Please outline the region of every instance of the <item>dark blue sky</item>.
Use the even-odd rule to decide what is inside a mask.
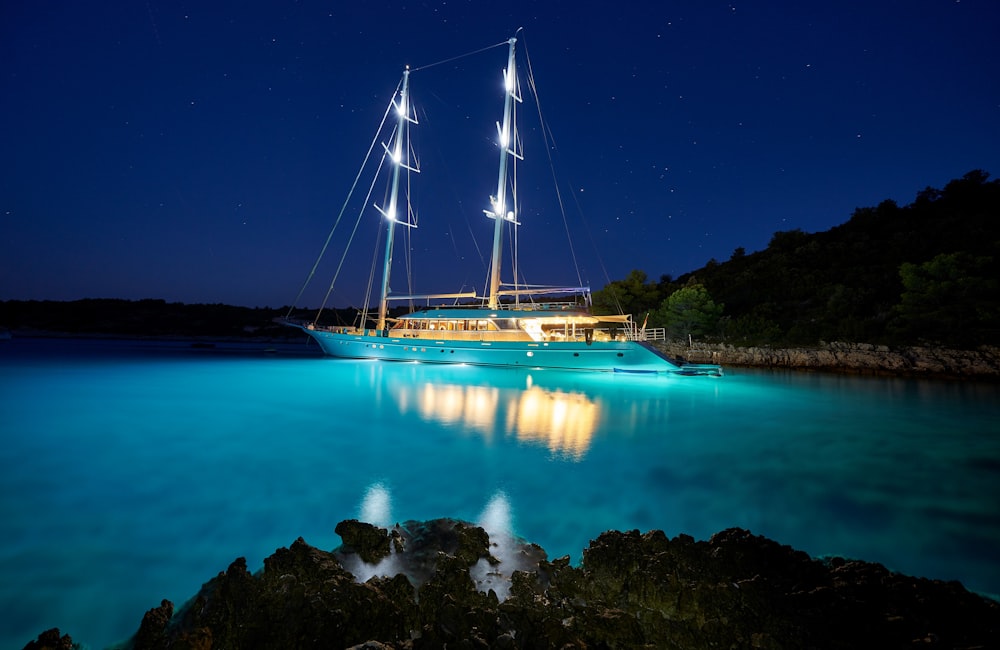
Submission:
[[[403,2],[35,2],[5,2],[0,9],[0,299],[161,298],[172,301],[278,306],[292,302],[335,218],[405,64],[419,67],[504,41],[522,26],[519,55],[530,57],[544,115],[555,138],[556,175],[567,203],[580,274],[596,289],[639,268],[652,278],[694,270],[712,258],[724,262],[736,247],[760,251],[777,230],[822,231],[847,220],[854,209],[890,198],[908,204],[926,186],[938,187],[974,168],[1000,175],[1000,4],[992,0],[869,0],[862,2]],[[495,182],[495,121],[500,119],[499,75],[507,54],[500,48],[412,74],[423,172],[414,180],[420,220],[413,246],[418,291],[483,290],[490,226],[481,214]],[[551,203],[551,176],[544,150],[531,143],[525,128],[526,171],[539,177],[522,185],[522,269],[529,282],[576,282],[562,220]],[[360,258],[338,285],[333,304],[357,303],[367,278],[372,247],[365,241]],[[323,270],[305,304],[315,305],[330,276]],[[373,211],[359,230],[359,240],[378,224]]]

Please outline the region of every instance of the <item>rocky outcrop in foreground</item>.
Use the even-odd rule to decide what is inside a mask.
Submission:
[[[962,350],[922,347],[891,348],[884,346],[859,343],[830,343],[814,348],[737,347],[732,345],[697,343],[693,346],[682,343],[660,343],[656,345],[669,356],[686,360],[691,363],[708,363],[732,366],[780,368],[904,376],[938,377],[1000,380],[1000,349],[986,346],[976,350]]]
[[[136,649],[253,648],[326,648],[358,646],[368,648],[828,648],[1000,648],[1000,604],[968,592],[959,583],[926,580],[895,574],[876,564],[838,559],[823,562],[742,529],[728,529],[701,543],[684,534],[669,540],[663,532],[606,532],[588,546],[578,569],[566,557],[549,561],[540,547],[511,539],[490,539],[483,529],[451,520],[408,522],[389,531],[352,520],[337,526],[345,545],[329,553],[298,540],[265,559],[263,570],[254,576],[238,558],[178,611],[166,600],[146,614],[129,646]],[[71,640],[51,629],[26,648],[69,648]],[[383,573],[360,583],[352,571],[362,575]]]

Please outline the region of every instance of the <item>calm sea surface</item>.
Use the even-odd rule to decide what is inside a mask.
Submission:
[[[361,516],[366,493],[382,495],[372,513],[389,522],[451,516],[476,522],[493,497],[504,494],[515,533],[546,548],[550,558],[569,555],[576,564],[589,541],[606,529],[656,529],[703,538],[737,525],[815,555],[834,554],[874,561],[908,574],[961,581],[970,589],[997,594],[1000,584],[1000,385],[735,370],[723,378],[661,378],[336,360],[247,346],[198,349],[186,344],[15,339],[0,344],[0,648],[17,648],[54,625],[94,648],[122,640],[136,630],[144,612],[167,597],[178,606],[239,555],[259,569],[265,556],[299,538],[328,549],[341,543],[333,528],[340,520]]]

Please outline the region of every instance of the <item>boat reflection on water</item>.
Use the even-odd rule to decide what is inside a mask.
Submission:
[[[477,432],[488,439],[496,435],[513,436],[520,442],[547,447],[552,454],[571,460],[581,460],[586,453],[600,421],[601,408],[599,403],[582,392],[560,388],[544,388],[538,385],[531,373],[503,369],[491,370],[467,368],[460,379],[440,366],[429,368],[423,364],[408,365],[412,372],[404,381],[402,377],[388,382],[389,392],[402,413],[414,412],[422,419]],[[382,363],[388,372],[398,369]]]
[[[547,445],[550,451],[578,460],[582,458],[588,449],[599,419],[600,405],[582,393],[547,390],[536,386],[532,386],[523,392],[515,408],[508,412],[513,415],[513,429],[519,440],[540,442]]]

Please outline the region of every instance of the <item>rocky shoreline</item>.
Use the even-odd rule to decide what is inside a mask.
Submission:
[[[299,539],[265,559],[263,570],[251,575],[242,557],[204,585],[195,597],[177,611],[167,599],[146,613],[134,637],[122,646],[131,649],[284,648],[675,648],[975,648],[1000,647],[1000,603],[971,593],[958,583],[927,580],[893,573],[878,564],[834,558],[823,561],[741,529],[727,529],[702,542],[683,534],[670,540],[662,531],[605,532],[585,549],[580,567],[570,566],[568,556],[550,561],[539,546],[453,520],[399,523],[389,530],[349,519],[336,526],[344,545],[333,551],[320,550]],[[52,628],[27,645],[26,650],[73,648],[72,638]]]
[[[657,347],[673,358],[683,359],[692,363],[709,363],[732,367],[777,368],[894,376],[932,377],[983,380],[1000,380],[1000,348],[984,346],[976,350],[961,350],[926,347],[908,347],[894,348],[871,344],[834,342],[810,348],[740,347],[724,344],[696,343],[692,344],[656,342]]]

